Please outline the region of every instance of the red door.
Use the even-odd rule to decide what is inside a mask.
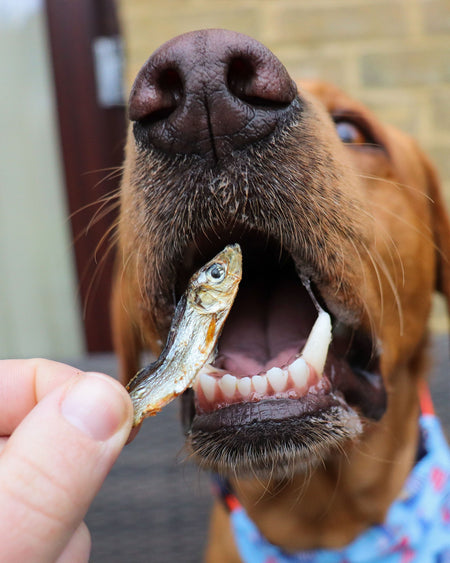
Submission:
[[[55,89],[66,191],[74,244],[74,249],[87,346],[89,353],[112,350],[109,310],[110,288],[113,262],[112,239],[112,230],[117,210],[117,197],[126,126],[125,113],[120,77],[121,48],[117,16],[114,0],[46,0],[50,50],[53,64]]]

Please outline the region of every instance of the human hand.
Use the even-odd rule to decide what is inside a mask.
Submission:
[[[128,394],[118,382],[107,376],[99,374],[86,374],[70,366],[46,360],[2,360],[0,364],[0,560],[4,563],[83,563],[89,561],[90,535],[83,519],[90,505],[130,434],[132,419],[132,406]]]

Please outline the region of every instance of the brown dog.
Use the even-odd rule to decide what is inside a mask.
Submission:
[[[113,308],[115,338],[125,383],[138,370],[140,350],[149,348],[158,355],[166,338],[175,303],[193,272],[231,241],[242,244],[244,276],[238,296],[219,342],[217,365],[236,377],[234,391],[229,392],[218,375],[209,394],[199,385],[182,396],[183,418],[189,449],[201,466],[226,476],[247,513],[269,541],[289,551],[321,547],[336,548],[347,544],[368,527],[382,521],[414,463],[418,440],[419,388],[426,372],[427,320],[435,287],[450,297],[450,229],[434,171],[413,139],[379,122],[372,113],[330,84],[302,83],[298,90],[274,55],[253,39],[230,32],[213,30],[187,34],[168,42],[147,61],[137,77],[130,98],[130,118],[133,122],[127,145],[119,227],[119,246]],[[311,369],[307,387],[299,390],[289,377],[280,383],[264,377],[269,368],[289,366],[305,342],[316,317],[314,298],[330,313],[333,323],[333,338],[322,377]],[[239,561],[226,510],[220,501],[214,507],[207,561]],[[262,392],[245,391],[242,378],[261,374]],[[315,297],[308,294],[299,279],[309,280]]]

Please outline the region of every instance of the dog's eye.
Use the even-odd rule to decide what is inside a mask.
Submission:
[[[370,142],[370,140],[363,130],[353,123],[349,121],[336,121],[336,130],[342,142],[348,144],[362,144]]]
[[[226,272],[224,267],[218,264],[213,264],[213,265],[209,267],[206,273],[209,280],[216,283],[221,281],[225,278]]]

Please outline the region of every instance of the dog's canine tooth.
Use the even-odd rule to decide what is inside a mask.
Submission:
[[[267,393],[268,385],[268,381],[267,376],[256,375],[251,378],[252,385],[255,392],[261,394],[265,394]]]
[[[274,367],[267,371],[267,377],[270,384],[275,392],[281,392],[285,390],[287,385],[288,373],[280,368]]]
[[[296,388],[302,390],[307,385],[309,376],[309,369],[307,364],[303,357],[298,357],[293,363],[288,366],[288,372]]]
[[[225,396],[229,398],[233,397],[236,391],[237,385],[237,381],[236,377],[232,375],[227,373],[219,380],[219,386]]]
[[[244,377],[237,380],[237,386],[238,390],[244,399],[250,395],[251,389],[251,378],[249,377]]]
[[[211,402],[214,400],[217,385],[215,377],[212,377],[205,372],[201,372],[198,378],[198,386],[200,386],[204,394],[206,399]]]
[[[310,333],[301,355],[306,362],[315,369],[316,373],[320,377],[322,376],[328,352],[328,350],[332,337],[332,328],[330,315],[328,313],[321,309]]]

